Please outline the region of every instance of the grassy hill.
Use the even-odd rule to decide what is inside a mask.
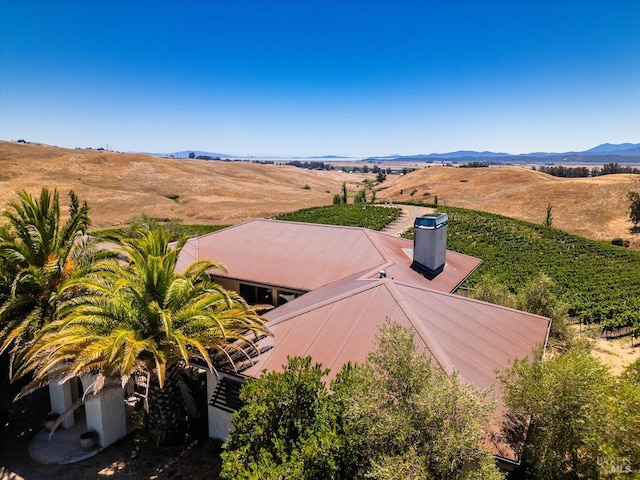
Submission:
[[[421,169],[403,176],[391,176],[378,188],[377,199],[383,201],[403,201],[410,200],[432,202],[437,195],[439,204],[491,212],[540,224],[545,220],[547,204],[552,203],[553,226],[584,237],[609,241],[616,237],[628,239],[635,248],[640,248],[640,235],[631,235],[629,230],[632,225],[628,220],[628,201],[626,195],[629,190],[640,191],[640,176],[627,174],[612,175],[590,178],[559,178],[521,167],[462,168],[444,167],[431,167]]]
[[[74,150],[38,144],[23,144],[0,141],[0,204],[13,199],[13,191],[25,189],[35,194],[44,186],[57,189],[64,196],[69,189],[75,190],[81,200],[87,200],[91,208],[91,217],[95,229],[125,225],[132,217],[144,213],[151,217],[179,220],[191,224],[224,224],[235,223],[257,217],[268,217],[306,207],[331,204],[334,193],[339,193],[344,181],[352,192],[360,188],[363,175],[312,171],[286,166],[262,165],[245,162],[229,162],[164,159],[142,154],[128,154],[82,149]]]
[[[55,187],[64,195],[70,188],[91,205],[91,216],[95,229],[121,226],[143,213],[151,217],[176,220],[189,224],[230,224],[258,217],[270,217],[308,207],[330,204],[344,181],[352,193],[363,187],[361,181],[374,175],[349,174],[333,171],[312,171],[286,166],[262,165],[245,162],[226,162],[164,159],[142,154],[124,154],[92,150],[75,150],[36,144],[22,144],[0,141],[0,203],[13,199],[13,190],[26,189],[36,194],[42,186]],[[591,178],[559,178],[520,167],[463,168],[429,167],[404,175],[389,175],[387,180],[376,188],[378,201],[395,201],[414,200],[432,202],[437,194],[440,204],[492,212],[537,223],[544,222],[548,202],[553,206],[553,226],[584,237],[609,241],[618,236],[630,240],[632,247],[640,248],[640,235],[631,235],[627,212],[628,202],[626,195],[629,190],[640,190],[640,175],[613,175]]]

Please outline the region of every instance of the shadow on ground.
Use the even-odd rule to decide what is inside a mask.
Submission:
[[[28,452],[29,441],[42,429],[42,420],[49,410],[49,403],[47,391],[43,389],[17,402],[11,402],[19,389],[13,385],[0,385],[0,412],[4,412],[9,423],[8,427],[0,430],[0,480],[78,480],[108,478],[112,480],[129,479],[218,479],[220,468],[219,447],[207,439],[186,438],[184,445],[156,448],[144,440],[143,436],[134,432],[90,458],[77,463],[66,465],[41,465],[30,458]]]

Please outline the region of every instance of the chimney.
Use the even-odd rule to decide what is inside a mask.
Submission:
[[[435,275],[439,274],[445,267],[446,245],[448,218],[447,214],[439,213],[428,213],[415,218],[414,226],[414,238],[413,261],[416,267],[425,270],[430,274]]]

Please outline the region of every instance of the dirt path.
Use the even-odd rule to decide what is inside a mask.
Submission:
[[[402,213],[401,217],[387,226],[383,231],[384,232],[389,233],[395,236],[400,236],[405,231],[413,226],[415,217],[434,211],[434,208],[423,207],[411,205],[402,205],[390,204],[389,207],[397,207],[402,209]]]

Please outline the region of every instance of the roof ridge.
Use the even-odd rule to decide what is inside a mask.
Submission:
[[[348,333],[343,336],[340,348],[339,349],[331,360],[330,365],[333,365],[347,346],[352,335],[358,325],[362,320],[362,315],[358,316],[357,322],[353,322],[350,326]],[[373,301],[375,297],[379,294],[379,288],[369,299],[366,305],[361,311],[366,311],[369,307]],[[358,295],[369,289],[359,289]],[[328,323],[330,316],[325,324],[321,330],[325,329]],[[378,285],[374,285],[375,287],[379,286],[381,282],[378,282]],[[335,308],[333,314],[335,312]]]
[[[481,300],[463,296],[452,293],[446,292],[412,284],[398,280],[392,280],[396,283],[405,287],[429,292],[434,294],[441,295],[463,301],[479,304],[486,305],[503,310],[511,311],[549,321],[549,318],[522,310],[488,302]]]
[[[344,229],[355,230],[374,231],[370,229],[365,227],[350,226],[316,223],[310,222],[298,221],[280,220],[272,218],[266,219],[257,219],[249,220],[249,222],[254,221],[265,221],[274,223],[287,224],[294,224],[310,226],[324,227]],[[246,221],[242,223],[247,223]]]
[[[385,283],[389,291],[396,301],[399,307],[408,318],[412,326],[423,342],[433,357],[439,365],[446,373],[451,374],[455,371],[454,365],[446,353],[436,344],[429,339],[428,332],[420,323],[416,321],[416,314],[410,306],[408,301],[403,298],[397,287],[396,281],[392,279],[388,279],[389,281]],[[401,281],[397,283],[403,284]],[[428,289],[423,289],[429,291]]]
[[[293,317],[308,313],[328,305],[336,303],[351,296],[359,294],[369,289],[377,287],[380,284],[379,279],[367,279],[361,278],[363,272],[359,272],[357,277],[352,280],[354,282],[367,282],[363,285],[355,288],[347,290],[340,294],[327,298],[320,299],[317,301],[301,309],[297,309],[287,314],[276,322],[274,323],[270,323],[270,325],[277,325],[285,322],[289,320]],[[314,290],[314,292],[330,286],[345,280],[346,279],[342,279]],[[276,311],[277,309],[272,310]]]
[[[386,253],[384,249],[379,246],[375,238],[376,234],[380,234],[380,232],[368,229],[365,229],[365,235],[374,248],[381,256],[386,262],[386,265],[390,265],[394,264]],[[394,238],[396,237],[391,237]]]

